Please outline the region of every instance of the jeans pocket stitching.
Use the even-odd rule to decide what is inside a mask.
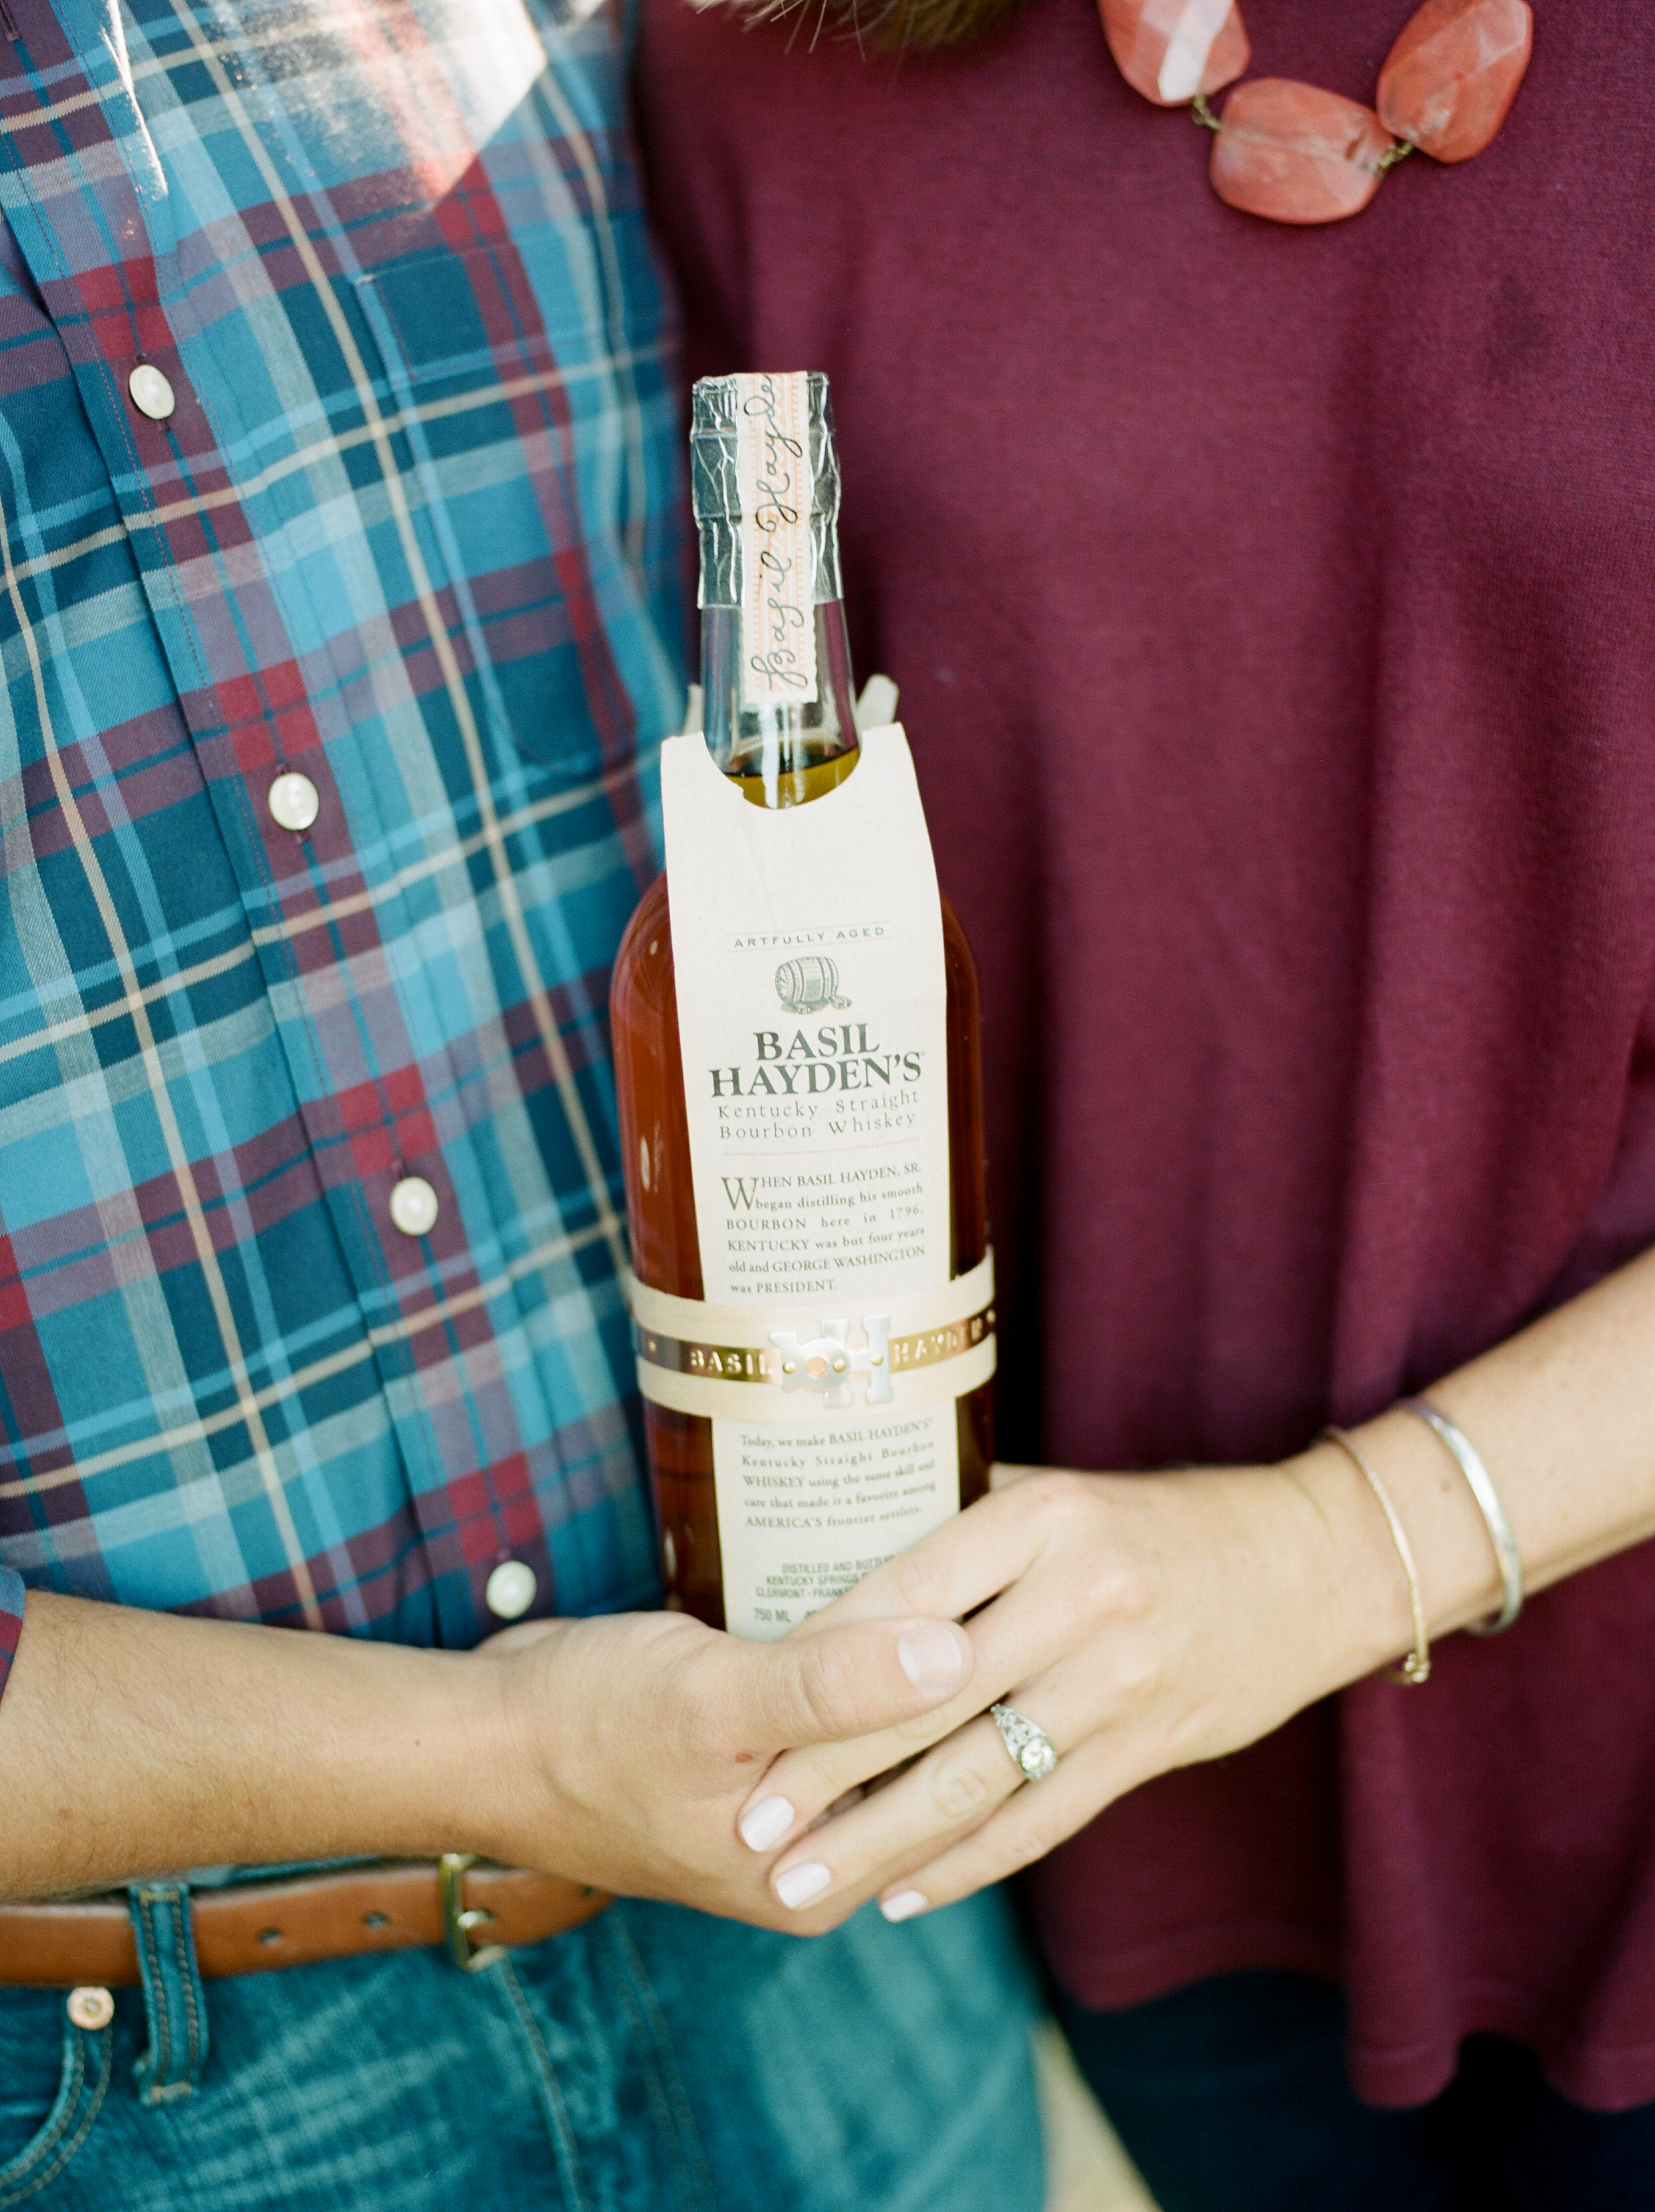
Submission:
[[[501,1960],[491,1970],[508,1992],[511,2006],[530,2047],[543,2086],[549,2118],[549,2131],[573,2212],[587,2212],[587,2202],[580,2180],[577,2145],[552,2057],[509,1958]]]
[[[605,1915],[603,1931],[616,1957],[621,1979],[649,2046],[651,2062],[649,2071],[652,2096],[671,2121],[685,2174],[707,2212],[715,2212],[717,2195],[708,2160],[676,2061],[670,2030],[646,1967],[618,1905]]]
[[[148,2079],[165,2082],[171,2071],[172,2058],[169,2009],[164,2001],[157,2002],[151,1998],[151,1990],[159,1990],[161,1977],[159,1949],[155,1937],[150,1899],[148,1893],[139,1891],[136,1918],[141,1930],[148,1974],[145,1990],[146,2006],[151,2037],[151,2059]]]
[[[195,1992],[196,1973],[189,1915],[191,1909],[188,1890],[173,1903],[172,1917],[173,1952],[185,2010],[188,2039],[187,2069],[191,2074],[200,2061],[203,2040],[202,2024]]]
[[[101,2110],[112,2074],[112,2029],[108,2027],[90,2034],[70,2025],[58,2098],[38,2134],[10,2160],[0,2167],[0,2212],[20,2203],[58,2178],[80,2150]],[[97,2055],[97,2081],[77,2121],[75,2117],[87,2084],[87,2055],[88,2048]]]

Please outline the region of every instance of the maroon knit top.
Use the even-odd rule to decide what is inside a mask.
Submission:
[[[983,984],[1003,1338],[1002,1450],[1088,1469],[1279,1456],[1429,1382],[1655,1240],[1655,12],[1646,0],[1538,0],[1531,72],[1493,149],[1455,169],[1409,161],[1353,222],[1303,232],[1240,216],[1208,191],[1206,134],[1131,93],[1111,64],[1090,0],[1031,0],[1008,34],[970,56],[866,59],[845,39],[646,0],[640,97],[657,216],[686,297],[692,371],[809,367],[830,373],[845,471],[843,550],[859,668],[899,680],[943,881],[973,939]],[[1477,2029],[1525,2039],[1567,2094],[1600,2108],[1655,2099],[1655,1549],[1645,1547],[1537,1597],[1506,1637],[1444,1642],[1428,1690],[1366,1682],[1239,1757],[1155,1781],[1108,1810],[1036,1877],[1044,1935],[1057,1975],[1087,2002],[1125,2005],[1215,1971],[1268,1965],[1335,1973],[1349,1992],[1355,2084],[1385,2104],[1428,2099]],[[1299,76],[1367,101],[1409,0],[1248,0],[1255,74]]]

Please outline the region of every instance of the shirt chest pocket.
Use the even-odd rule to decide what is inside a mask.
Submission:
[[[628,754],[634,738],[634,706],[610,647],[609,625],[636,605],[627,537],[640,487],[627,453],[642,434],[625,372],[628,332],[608,327],[603,292],[572,246],[563,267],[538,270],[517,245],[504,242],[417,257],[357,277],[354,288],[383,365],[391,402],[386,418],[395,470],[389,520],[409,576],[409,627],[428,633],[436,655],[435,681],[463,684],[477,726],[563,780],[591,777]]]

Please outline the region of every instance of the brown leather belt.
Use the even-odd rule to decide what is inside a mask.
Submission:
[[[191,1914],[199,1971],[204,1978],[218,1978],[371,1953],[447,1943],[458,1963],[469,1968],[487,1963],[503,1948],[537,1942],[584,1923],[612,1902],[608,1893],[552,1875],[494,1866],[454,1854],[441,1862],[385,1862],[333,1872],[191,1893]],[[124,1896],[0,1905],[0,1984],[66,1987],[131,1985],[140,1981],[133,1925]]]

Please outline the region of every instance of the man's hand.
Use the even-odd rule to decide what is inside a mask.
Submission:
[[[737,1839],[736,1820],[759,1778],[785,1749],[884,1739],[958,1695],[973,1671],[971,1640],[965,1630],[943,1621],[908,1617],[811,1624],[780,1644],[748,1643],[708,1630],[682,1613],[664,1613],[538,1624],[501,1633],[478,1657],[498,1664],[507,1751],[481,1847],[508,1863],[536,1865],[626,1893],[671,1899],[718,1914],[814,1933],[835,1924],[870,1895],[876,1882],[840,1884],[831,1904],[815,1911],[784,1906],[763,1877],[763,1864]]]
[[[869,1892],[842,1884],[832,1905],[803,1920],[777,1900],[735,1822],[753,1782],[784,1748],[901,1728],[957,1692],[974,1666],[970,1637],[950,1623],[906,1618],[835,1622],[777,1645],[743,1644],[674,1613],[522,1625],[468,1655],[435,1652],[338,1636],[185,1619],[33,1593],[9,1688],[0,1702],[0,1897],[43,1897],[200,1865],[285,1862],[359,1854],[420,1857],[458,1849],[750,1920],[809,1929],[832,1926]]]

